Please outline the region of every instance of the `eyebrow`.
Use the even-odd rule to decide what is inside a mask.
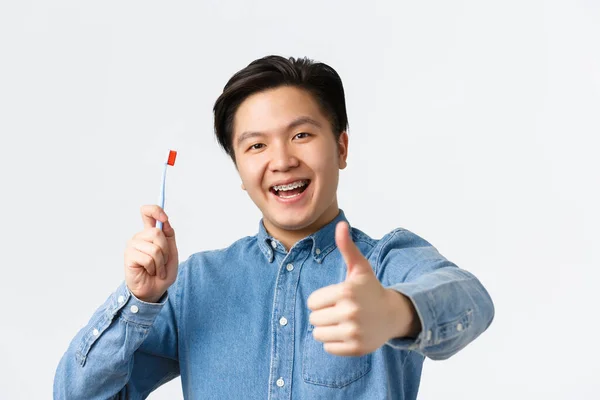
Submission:
[[[285,129],[289,131],[301,125],[308,124],[313,125],[319,128],[322,127],[320,123],[312,118],[306,116],[302,116],[293,120]],[[247,131],[242,133],[237,140],[237,144],[238,146],[243,142],[251,138],[265,136],[265,134],[261,132],[257,131]]]

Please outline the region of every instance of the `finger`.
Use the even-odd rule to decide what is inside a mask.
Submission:
[[[170,254],[169,253],[169,247],[166,236],[163,231],[157,228],[147,228],[133,236],[135,240],[141,240],[156,244],[161,249],[163,257],[165,264],[168,262]]]
[[[175,237],[175,232],[169,220],[168,219],[165,221],[164,222],[162,231],[165,237],[169,239],[174,239]]]
[[[168,217],[164,211],[160,206],[156,205],[145,205],[141,207],[140,211],[142,218],[143,223],[145,228],[152,227],[156,227],[156,221],[158,220],[164,223],[168,220]]]
[[[148,255],[152,258],[154,267],[154,273],[149,272],[151,276],[157,275],[162,278],[165,271],[165,263],[163,254],[159,246],[153,243],[148,242],[143,240],[136,240],[132,242],[132,247],[139,251]]]
[[[345,222],[339,222],[336,227],[335,237],[336,243],[347,267],[347,278],[353,274],[362,273],[372,273],[372,268],[370,264],[360,251],[352,239],[350,233],[348,224]]]
[[[348,224],[342,221],[337,224],[335,234],[336,245],[337,245],[343,257],[346,264],[349,265],[361,260],[363,258],[362,254],[351,238]]]
[[[355,263],[361,260],[362,255],[350,236],[349,227],[347,223],[342,221],[336,225],[335,237],[336,243],[345,262],[349,269]]]
[[[325,343],[328,342],[344,341],[349,339],[346,329],[344,325],[333,325],[329,326],[314,327],[312,334],[315,340]]]
[[[310,314],[309,318],[309,322],[316,327],[321,326],[335,325],[346,320],[346,316],[341,307],[337,306],[332,306],[315,311]]]
[[[141,268],[146,271],[149,275],[154,276],[156,272],[156,269],[153,258],[147,254],[138,250],[131,245],[126,249],[125,256],[125,263],[126,267],[131,268]]]
[[[326,342],[323,346],[325,351],[331,354],[341,356],[362,356],[368,353],[361,349],[357,342],[353,341],[339,341],[337,342]]]
[[[307,304],[308,308],[314,311],[318,310],[323,308],[332,306],[336,304],[338,300],[342,298],[343,290],[343,284],[335,284],[316,290],[310,295],[307,300]]]

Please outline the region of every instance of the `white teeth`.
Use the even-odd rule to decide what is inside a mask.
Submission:
[[[275,191],[288,191],[296,188],[305,186],[307,183],[307,181],[297,181],[287,185],[272,186]]]
[[[283,195],[280,195],[280,199],[281,198],[287,199],[295,197],[300,195],[300,193],[298,193],[291,195],[287,196]]]

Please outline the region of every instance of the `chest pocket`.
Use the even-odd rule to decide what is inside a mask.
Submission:
[[[337,356],[326,352],[323,347],[323,343],[315,340],[312,334],[314,326],[309,324],[304,341],[304,345],[302,367],[302,376],[305,382],[313,384],[336,388],[341,388],[359,379],[368,373],[371,369],[372,355],[368,354],[363,356],[354,357],[346,356]]]

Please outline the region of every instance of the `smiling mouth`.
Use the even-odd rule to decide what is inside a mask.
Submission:
[[[311,182],[310,180],[300,180],[287,185],[273,186],[269,189],[271,193],[281,198],[287,199],[295,197],[299,195],[307,189]]]

